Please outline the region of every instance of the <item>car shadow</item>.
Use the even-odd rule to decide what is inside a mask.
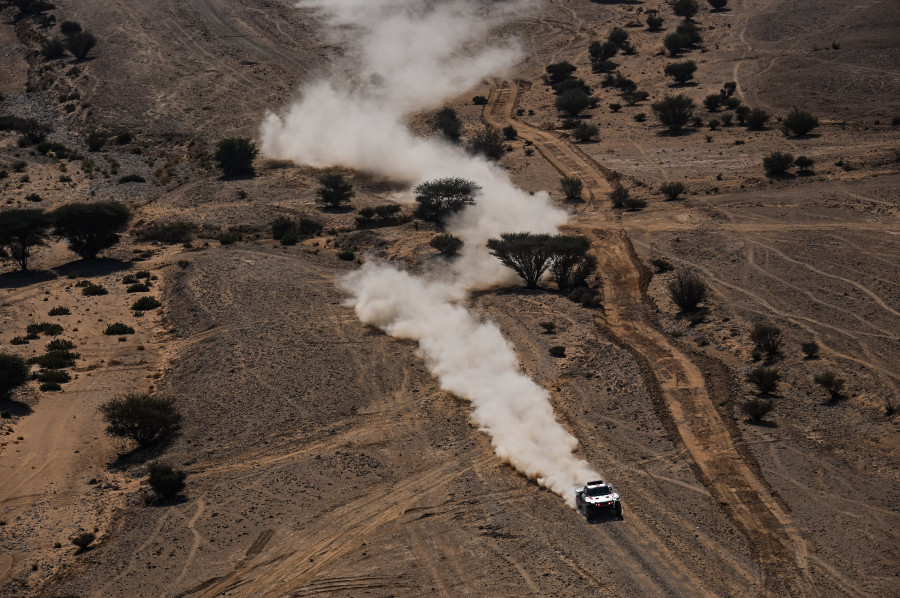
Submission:
[[[606,523],[614,521],[624,521],[624,516],[617,515],[615,512],[610,511],[609,513],[602,513],[591,515],[590,517],[586,517],[586,521],[591,525],[600,524]]]

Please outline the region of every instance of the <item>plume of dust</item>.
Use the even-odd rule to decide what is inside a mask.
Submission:
[[[599,475],[589,464],[573,455],[578,442],[555,419],[548,392],[521,372],[515,352],[494,324],[479,321],[461,305],[468,289],[514,281],[516,276],[488,253],[484,242],[506,231],[527,231],[554,234],[566,220],[566,213],[553,207],[546,192],[528,194],[514,186],[503,171],[485,160],[464,154],[456,147],[439,140],[418,138],[404,125],[404,117],[413,110],[429,108],[488,76],[511,68],[522,56],[513,41],[497,47],[485,47],[479,43],[498,20],[529,2],[450,0],[441,3],[418,0],[305,0],[297,6],[316,8],[359,46],[358,64],[345,83],[323,80],[304,86],[301,97],[281,115],[268,114],[262,125],[262,151],[266,155],[319,167],[341,165],[415,183],[453,175],[478,182],[482,189],[474,205],[464,209],[446,227],[465,242],[461,256],[454,262],[448,275],[425,279],[388,265],[370,262],[341,281],[360,319],[394,336],[418,341],[421,355],[444,389],[472,402],[472,419],[490,436],[496,453],[523,474],[559,494],[573,507],[572,487]]]

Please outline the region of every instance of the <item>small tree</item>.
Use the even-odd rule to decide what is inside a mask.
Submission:
[[[664,38],[663,43],[664,46],[671,56],[676,56],[690,45],[690,38],[680,33],[675,32],[669,34]]]
[[[417,206],[415,216],[423,220],[433,222],[441,227],[449,217],[466,207],[475,203],[475,197],[481,189],[475,182],[457,177],[450,177],[424,182],[415,188]]]
[[[744,412],[753,423],[760,423],[765,416],[773,410],[773,403],[769,400],[758,398],[751,398],[744,402],[742,406]]]
[[[842,391],[846,382],[841,378],[837,377],[835,373],[831,371],[826,371],[814,377],[814,382],[822,387],[829,392],[831,402],[837,401],[843,398]]]
[[[507,140],[513,140],[517,138],[518,134],[517,129],[512,125],[508,125],[502,129],[502,133]]]
[[[754,344],[757,351],[766,355],[768,359],[773,359],[780,353],[783,345],[782,334],[781,329],[774,325],[765,323],[757,323],[751,332],[750,339]]]
[[[583,143],[589,142],[598,135],[599,131],[598,127],[592,123],[588,122],[582,122],[573,130],[573,135],[576,140]]]
[[[690,120],[693,116],[694,104],[693,100],[683,95],[677,95],[675,96],[667,96],[662,100],[652,104],[652,109],[661,123],[668,128],[669,132],[674,134],[679,132]]]
[[[226,176],[254,175],[253,161],[258,154],[258,150],[253,142],[246,138],[227,138],[218,142],[214,157]]]
[[[107,433],[114,436],[132,439],[142,447],[147,447],[170,435],[179,427],[181,416],[174,408],[175,399],[155,397],[148,394],[130,393],[104,402],[99,408],[104,420],[107,424]]]
[[[716,112],[721,106],[723,101],[723,97],[719,94],[710,94],[705,97],[703,102],[704,106],[708,111],[712,112]]]
[[[572,116],[576,116],[593,103],[593,98],[586,92],[582,89],[578,88],[564,90],[557,98],[555,104],[557,109],[567,113]]]
[[[24,359],[17,355],[0,353],[0,399],[7,397],[12,390],[22,385],[28,380],[29,374],[29,368]]]
[[[814,160],[806,156],[798,156],[794,162],[794,163],[799,169],[800,173],[805,175],[811,173],[811,168],[814,164]]]
[[[27,269],[30,256],[33,247],[45,244],[51,222],[47,214],[39,209],[26,209],[17,208],[0,211],[0,247],[5,248],[9,257],[15,261],[23,271]]]
[[[70,539],[71,543],[79,549],[79,553],[85,550],[95,541],[96,537],[94,533],[85,531],[74,535]]]
[[[462,122],[458,117],[454,109],[449,107],[444,107],[436,115],[433,122],[434,129],[450,140],[457,141],[460,137],[462,126]]]
[[[582,199],[583,183],[579,177],[575,176],[565,176],[560,178],[560,185],[565,195],[565,200],[575,201],[579,201]]]
[[[819,122],[817,118],[808,112],[794,108],[782,121],[782,127],[785,134],[792,134],[796,136],[802,136],[807,134],[813,129],[818,126]]]
[[[820,349],[818,344],[814,341],[809,341],[801,344],[801,349],[806,359],[815,359],[818,357]]]
[[[695,311],[702,302],[706,299],[707,293],[707,285],[697,273],[691,270],[683,269],[676,273],[674,278],[669,282],[668,286],[669,294],[673,301],[682,311],[686,312]]]
[[[185,487],[185,479],[187,475],[184,471],[176,470],[170,465],[159,462],[153,462],[147,465],[149,475],[148,481],[152,489],[164,499],[171,499],[176,497]]]
[[[679,84],[684,84],[692,79],[697,69],[697,64],[691,60],[690,61],[680,62],[668,64],[664,70],[665,75],[671,77]]]
[[[103,149],[106,143],[108,138],[106,134],[100,131],[94,131],[85,138],[85,142],[90,152],[97,152]]]
[[[75,203],[63,205],[49,214],[54,226],[54,235],[68,240],[69,248],[84,259],[94,259],[99,252],[112,246],[119,241],[119,233],[125,229],[130,219],[130,210],[123,204],[113,201],[93,203]]]
[[[779,380],[781,379],[780,374],[776,368],[771,368],[763,366],[759,366],[750,371],[747,376],[747,381],[755,385],[761,395],[767,395],[773,393],[777,388]]]
[[[552,260],[550,268],[557,282],[559,290],[564,291],[574,288],[583,284],[584,280],[577,280],[579,272],[579,267],[585,263],[590,247],[590,242],[585,236],[556,235],[548,239],[548,243]],[[592,260],[591,264],[596,265]]]
[[[66,44],[61,38],[53,38],[52,39],[48,39],[42,42],[41,47],[41,53],[45,59],[52,60],[62,58],[66,52]]]
[[[663,17],[659,16],[658,10],[652,9],[647,11],[646,10],[647,17],[646,21],[648,28],[652,31],[657,31],[661,29],[664,22]]]
[[[431,247],[439,251],[444,257],[451,257],[457,254],[464,244],[462,240],[455,236],[450,234],[439,234],[431,239],[430,244]]]
[[[611,203],[614,208],[620,208],[625,207],[626,202],[630,199],[630,194],[627,189],[620,185],[616,185],[609,194],[609,196]]]
[[[629,40],[629,35],[627,31],[620,27],[614,27],[610,32],[607,38],[608,42],[615,44],[618,48],[622,48],[622,46]]]
[[[784,175],[794,162],[793,154],[776,151],[763,158],[763,166],[768,176],[776,177]]]
[[[620,94],[627,105],[632,106],[636,105],[638,102],[646,100],[649,96],[648,92],[635,89],[624,89]]]
[[[485,124],[484,127],[475,134],[470,141],[469,146],[470,153],[478,155],[482,155],[491,160],[498,161],[504,154],[506,150],[506,145],[501,133],[495,127]]]
[[[670,201],[677,201],[686,189],[684,184],[681,182],[677,182],[667,181],[662,184],[659,191]]]
[[[615,64],[610,61],[618,52],[620,48],[614,43],[609,41],[605,42],[593,41],[588,48],[589,57],[592,67],[592,71],[596,73],[607,72],[615,68]]]
[[[749,115],[751,110],[748,106],[742,105],[735,108],[735,115],[737,119],[740,124],[745,124]]]
[[[332,208],[338,208],[343,204],[349,202],[356,195],[352,185],[343,174],[332,172],[320,176],[319,181],[320,185],[316,192],[318,202],[323,204]]]
[[[769,113],[759,108],[754,108],[746,115],[746,121],[749,128],[753,130],[758,130],[763,128],[770,118]]]
[[[711,5],[712,9],[718,11],[723,9],[727,4],[728,0],[706,0]]]
[[[86,31],[80,31],[67,37],[66,42],[66,47],[78,60],[82,60],[86,58],[89,52],[93,49],[97,42],[96,36]]]
[[[560,82],[570,77],[577,69],[577,67],[566,61],[552,64],[546,67],[546,71],[549,83],[551,84]]]
[[[699,6],[696,0],[676,0],[672,7],[675,14],[684,18],[689,19],[696,15],[699,10]]]
[[[499,259],[506,266],[512,269],[521,276],[528,288],[532,289],[537,288],[538,281],[551,264],[552,253],[548,243],[550,235],[523,232],[521,233],[502,233],[499,239],[494,238],[488,240],[487,245],[493,255]]]

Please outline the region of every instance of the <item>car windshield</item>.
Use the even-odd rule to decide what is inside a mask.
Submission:
[[[595,497],[608,495],[612,492],[609,486],[603,485],[604,486],[591,487],[585,488],[584,493],[587,496]]]

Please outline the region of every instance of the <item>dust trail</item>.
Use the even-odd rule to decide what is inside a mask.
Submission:
[[[482,0],[308,0],[297,6],[317,9],[359,55],[336,76],[304,86],[301,97],[281,115],[269,114],[262,125],[262,149],[266,155],[316,166],[341,165],[409,181],[413,185],[433,178],[456,176],[476,181],[483,189],[476,202],[450,222],[447,229],[465,240],[464,252],[445,275],[430,279],[416,277],[387,264],[368,263],[341,282],[362,321],[377,326],[392,336],[416,340],[427,365],[445,389],[472,402],[472,419],[490,435],[496,454],[525,475],[557,493],[573,506],[572,488],[587,479],[600,477],[590,465],[572,455],[578,443],[555,419],[548,392],[521,372],[515,352],[493,323],[479,321],[461,305],[469,289],[510,281],[514,276],[486,251],[485,240],[506,231],[558,232],[567,215],[550,205],[547,193],[528,194],[515,187],[501,169],[439,140],[415,137],[403,123],[410,111],[432,107],[490,75],[509,69],[522,57],[515,42],[507,39],[492,47],[483,44],[489,30],[511,14],[535,3]]]

